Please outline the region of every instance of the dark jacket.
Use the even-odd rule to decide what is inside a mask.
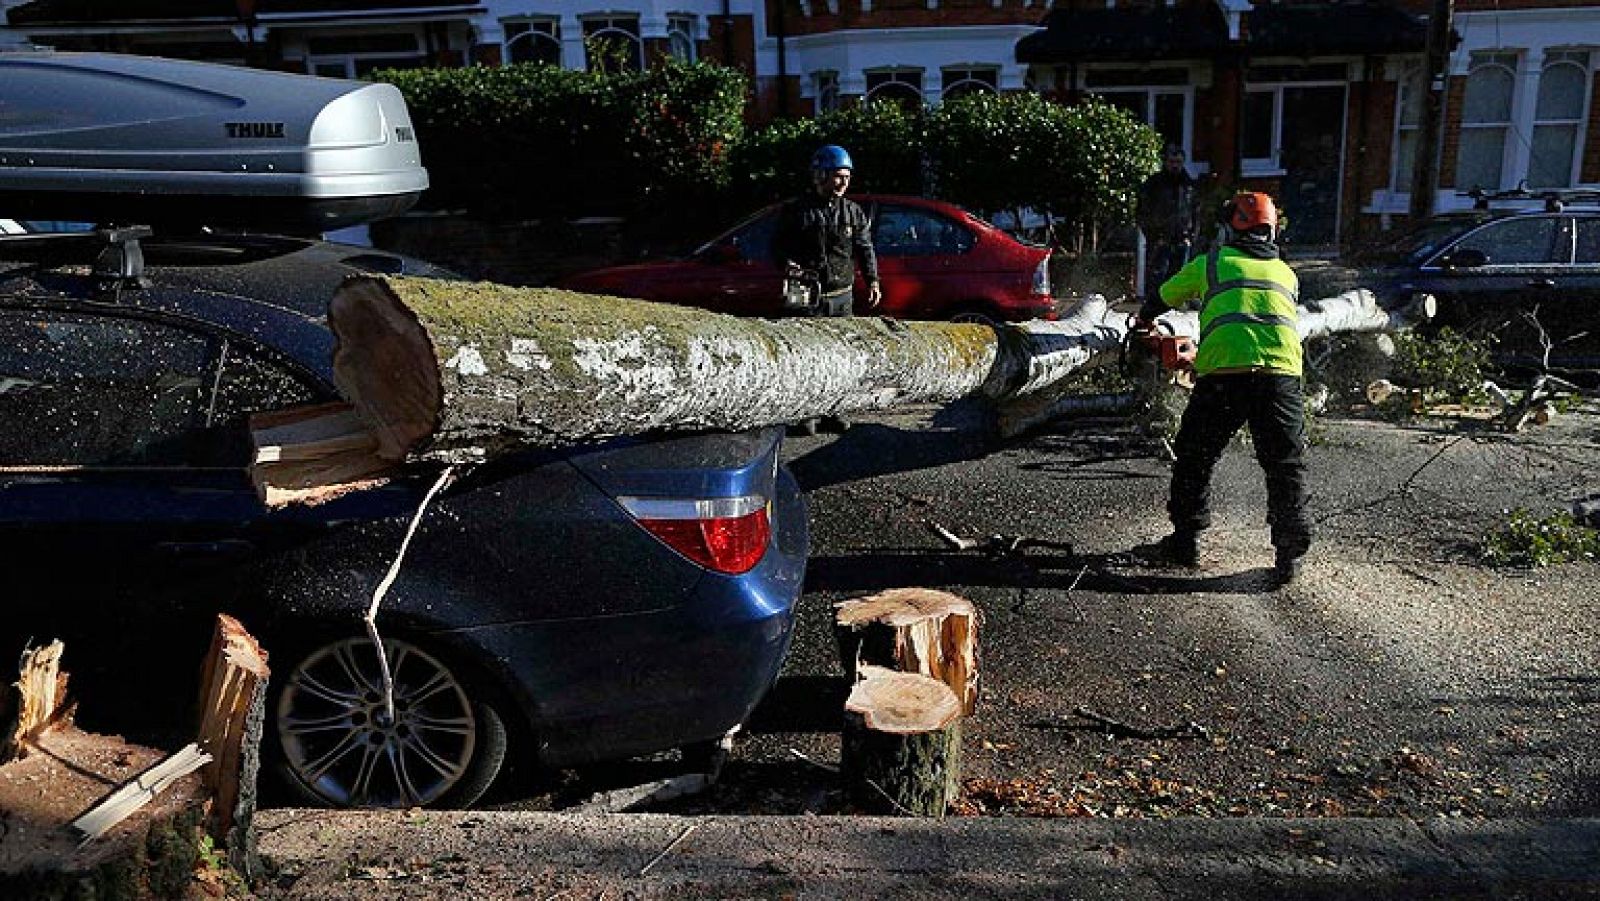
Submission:
[[[1167,243],[1193,239],[1196,228],[1196,182],[1184,169],[1174,173],[1163,169],[1149,177],[1140,187],[1136,219],[1148,242]]]
[[[780,211],[773,242],[773,257],[781,270],[791,263],[820,276],[822,294],[835,294],[849,289],[854,285],[855,257],[859,256],[867,281],[872,282],[879,279],[876,257],[871,242],[869,220],[861,206],[847,198],[825,198],[812,191],[788,201]]]

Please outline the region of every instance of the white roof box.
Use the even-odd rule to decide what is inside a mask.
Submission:
[[[204,63],[112,54],[27,51],[0,53],[0,216],[183,227],[218,226],[314,231],[336,228],[404,212],[429,184],[403,96],[391,85],[328,79]]]

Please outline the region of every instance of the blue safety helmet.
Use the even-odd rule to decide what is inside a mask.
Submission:
[[[836,145],[823,145],[812,155],[811,166],[813,171],[831,171],[839,169],[853,170],[853,162],[849,154],[843,147]]]

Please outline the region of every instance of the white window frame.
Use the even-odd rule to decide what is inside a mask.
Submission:
[[[975,65],[960,65],[944,67],[940,71],[940,99],[943,100],[953,90],[967,86],[993,94],[999,94],[1000,67],[996,65]]]
[[[1077,88],[1087,94],[1104,98],[1113,95],[1143,95],[1144,123],[1155,127],[1157,97],[1181,96],[1183,101],[1183,118],[1180,141],[1191,171],[1208,172],[1210,164],[1194,162],[1193,144],[1195,97],[1194,72],[1185,72],[1183,83],[1110,85],[1092,87],[1089,83],[1094,76],[1127,68],[1119,66],[1107,66],[1083,71],[1079,74]],[[1164,70],[1182,68],[1173,66],[1156,66]]]
[[[356,74],[357,62],[362,61],[409,59],[426,60],[427,54],[422,37],[415,30],[390,28],[336,33],[316,36],[320,38],[332,39],[373,35],[402,35],[411,39],[414,53],[407,55],[395,50],[312,54],[308,42],[305,62],[306,70],[309,74],[330,77],[353,79],[363,77]],[[339,74],[333,74],[334,67],[338,67]]]
[[[863,72],[865,81],[870,82],[876,77],[883,79],[877,84],[867,88],[863,95],[863,102],[872,102],[876,93],[884,92],[886,88],[909,87],[915,91],[919,102],[926,104],[924,90],[925,70],[917,67],[888,67],[868,69]]]
[[[1317,80],[1257,82],[1246,84],[1245,93],[1271,93],[1273,97],[1273,107],[1271,137],[1271,153],[1269,157],[1241,157],[1242,176],[1246,178],[1273,177],[1285,175],[1286,171],[1282,165],[1282,140],[1284,92],[1291,89],[1334,87],[1345,89],[1346,107],[1348,103],[1349,80],[1319,79]],[[1341,126],[1342,133],[1348,130],[1348,122]],[[1245,111],[1241,107],[1240,114],[1242,120]],[[1344,154],[1340,151],[1341,167]]]
[[[839,109],[841,105],[840,74],[837,70],[820,70],[811,74],[814,93],[814,107],[817,115]]]
[[[698,55],[698,17],[690,13],[674,13],[667,16],[667,39],[669,52],[673,57],[685,62],[695,62]],[[682,45],[682,53],[679,46],[680,41]]]
[[[1546,52],[1539,73],[1540,83],[1552,68],[1571,66],[1580,70],[1583,93],[1577,117],[1540,119],[1536,93],[1529,134],[1529,169],[1532,161],[1532,145],[1536,131],[1541,126],[1574,126],[1574,136],[1571,166],[1564,184],[1540,186],[1529,185],[1531,190],[1558,189],[1571,189],[1580,183],[1585,138],[1592,101],[1593,70],[1590,51],[1551,49]]]
[[[1420,144],[1422,119],[1426,116],[1426,107],[1429,91],[1429,86],[1424,68],[1419,62],[1406,65],[1398,77],[1394,113],[1394,126],[1391,144],[1389,190],[1392,195],[1409,195],[1415,172],[1400,172],[1400,150],[1403,137],[1408,133],[1415,133]],[[1405,122],[1406,103],[1414,93],[1418,98],[1419,111],[1418,121],[1409,124]],[[1418,162],[1413,153],[1413,167]]]
[[[541,42],[548,42],[549,47],[554,51],[554,65],[560,66],[562,59],[562,48],[560,18],[552,16],[521,16],[501,20],[502,27],[508,34],[504,44],[505,57],[508,62],[512,59],[514,45],[521,43],[538,46]],[[511,36],[510,31],[519,27],[525,29]]]
[[[1469,130],[1502,129],[1500,176],[1497,185],[1470,185],[1461,183],[1461,156],[1458,148],[1456,160],[1456,171],[1453,177],[1457,191],[1479,187],[1492,191],[1512,187],[1517,178],[1512,149],[1517,140],[1523,140],[1525,134],[1519,126],[1519,78],[1522,73],[1523,56],[1519,51],[1495,49],[1474,52],[1467,71],[1468,84],[1464,85],[1463,98],[1470,87],[1470,77],[1480,69],[1501,68],[1511,75],[1511,94],[1507,117],[1504,121],[1469,122],[1465,118],[1466,109],[1464,100],[1459,134],[1463,143]]]
[[[625,39],[633,44],[633,63],[640,69],[644,68],[645,62],[641,17],[636,14],[583,15],[579,19],[585,44],[585,67],[590,70],[594,69],[593,61],[588,58],[588,42],[593,39],[602,38],[614,35]]]

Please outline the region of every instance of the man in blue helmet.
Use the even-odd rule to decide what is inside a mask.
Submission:
[[[787,278],[810,273],[820,281],[820,295],[815,305],[803,315],[823,317],[847,317],[853,314],[856,258],[860,259],[868,287],[867,306],[878,307],[882,294],[876,258],[870,235],[871,225],[862,207],[844,196],[851,179],[854,164],[846,149],[837,145],[824,145],[813,154],[811,162],[812,189],[787,202],[780,211],[772,246],[778,266]],[[798,431],[807,435],[821,429],[842,433],[851,425],[846,417],[836,415],[806,420],[798,424]]]
[[[773,244],[777,264],[787,277],[813,272],[820,282],[820,299],[809,315],[832,317],[851,316],[853,309],[856,258],[860,260],[868,287],[867,305],[874,308],[881,302],[881,289],[875,253],[871,242],[870,223],[862,207],[844,196],[851,179],[854,165],[846,149],[836,145],[824,145],[813,154],[811,162],[812,189],[787,202],[780,211]]]

